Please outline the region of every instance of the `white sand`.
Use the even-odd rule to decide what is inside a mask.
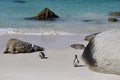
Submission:
[[[120,80],[120,76],[116,75],[109,74],[97,73],[89,70],[86,66],[78,67],[75,68],[73,65],[73,63],[74,55],[77,54],[79,58],[80,62],[80,65],[84,65],[84,64],[81,59],[81,57],[83,50],[76,50],[72,48],[65,46],[67,47],[61,48],[57,46],[59,48],[51,48],[47,47],[45,52],[48,59],[40,59],[39,54],[39,52],[27,54],[14,54],[16,55],[10,54],[3,54],[4,48],[6,44],[5,44],[7,41],[11,36],[11,35],[9,36],[0,36],[0,51],[1,49],[0,54],[0,80]],[[14,35],[14,38],[17,38],[25,40],[31,42],[36,42],[39,38],[40,40],[42,39],[37,37],[39,36],[37,36],[32,39],[28,39],[32,36],[28,37],[24,37],[19,36],[19,37]],[[68,39],[67,37],[67,39],[59,38],[59,40],[64,40],[63,41]],[[51,41],[49,42],[53,43],[51,38]],[[49,41],[45,43],[47,44]],[[60,44],[62,43],[64,44],[62,41]],[[42,44],[43,46],[46,44]],[[67,45],[70,43],[65,44]],[[43,41],[45,39],[44,37]],[[70,42],[72,42],[71,40]],[[55,43],[54,45],[56,45]]]

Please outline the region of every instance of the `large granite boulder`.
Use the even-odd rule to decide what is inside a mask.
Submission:
[[[22,53],[29,53],[39,51],[44,51],[44,48],[34,45],[32,48],[32,44],[27,42],[22,41],[17,39],[10,39],[10,41],[9,39],[6,47],[6,50],[4,52],[5,54],[9,53],[13,54]]]
[[[57,18],[59,18],[59,16],[54,13],[54,12],[47,8],[44,9],[37,15],[33,17],[29,18],[25,18],[25,19],[34,20],[32,19],[37,20],[53,20]]]
[[[116,16],[120,16],[120,12],[114,12],[109,15]]]
[[[94,33],[89,35],[84,38],[84,40],[89,41],[93,39],[96,35],[100,33],[99,31],[98,33]]]
[[[88,67],[91,70],[104,73],[115,74],[120,75],[120,30],[112,30],[114,31],[109,31],[103,32],[99,34],[89,42],[82,55],[82,59]]]

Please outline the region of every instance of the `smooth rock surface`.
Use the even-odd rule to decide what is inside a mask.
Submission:
[[[115,74],[120,75],[120,30],[111,30],[113,31],[109,31],[103,32],[97,35],[96,37],[91,40],[85,49],[82,55],[82,59],[88,67],[91,70],[104,73]]]

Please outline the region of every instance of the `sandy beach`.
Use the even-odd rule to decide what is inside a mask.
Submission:
[[[85,45],[88,43],[83,40],[84,38],[84,36],[62,36],[57,37],[55,36],[41,36],[19,35],[1,35],[0,38],[0,55],[0,80],[120,80],[120,76],[116,75],[99,73],[91,71],[87,68],[83,62],[82,63],[81,57],[83,50],[76,50],[70,47],[70,44],[77,43],[82,43]],[[3,54],[3,52],[5,49],[5,48],[7,41],[10,38],[15,38],[26,41],[31,42],[29,43],[40,45],[46,48],[45,53],[48,58],[49,59],[41,59],[39,56],[39,52],[22,54]],[[74,67],[73,65],[74,55],[78,55],[78,58],[80,62],[80,67]]]
[[[84,50],[82,49],[80,50],[69,47],[73,44],[85,44],[81,47],[85,48],[84,45],[86,46],[89,43],[83,39],[88,35],[90,34],[102,32],[116,29],[120,29],[120,0],[0,0],[0,80],[120,80],[120,75],[108,74],[100,73],[89,70],[87,66],[84,63],[81,58],[81,54],[82,55]],[[28,44],[26,47],[26,45],[21,47],[22,43],[17,44],[17,48],[15,46],[15,49],[11,48],[11,44],[10,46],[8,45],[10,48],[6,50],[6,46],[9,39],[20,41],[20,40],[25,41],[24,44]],[[38,51],[38,47],[39,45],[39,51],[40,51],[40,47],[44,47],[45,49],[44,54],[49,58],[45,59],[41,59],[40,54],[40,52],[34,52],[34,51]],[[101,49],[97,50],[102,52],[102,59],[99,55],[98,57],[100,61],[105,60],[105,61],[102,61],[108,63],[107,62],[103,57],[103,48],[107,51],[105,46],[100,47],[102,46],[98,47],[98,49],[101,47]],[[76,54],[80,63],[78,67],[74,67],[73,63],[75,58]],[[30,53],[10,54],[4,54],[4,50],[6,53],[10,52],[9,49],[12,53],[14,52],[16,53],[21,51],[22,52],[33,52],[35,53]],[[110,53],[118,53],[118,55],[120,54],[116,51],[114,52],[116,45],[113,49],[114,50]],[[119,62],[113,61],[111,62],[118,64],[119,64],[120,57],[118,61]],[[115,66],[116,73],[120,69],[118,65],[117,70]],[[16,44],[11,41],[12,47],[16,45]],[[105,68],[100,66],[105,64],[101,63],[99,68]],[[109,52],[110,48],[108,46],[108,55],[110,55]],[[110,62],[106,66],[110,65],[111,61],[107,60]],[[86,58],[92,61],[90,57]],[[108,43],[104,45],[106,46],[110,44],[109,43]],[[119,51],[120,47],[116,49]],[[20,51],[17,51],[17,49],[21,49]],[[111,66],[109,69],[112,71]],[[106,39],[105,37],[106,42],[109,42]],[[89,52],[88,48],[86,52]],[[29,42],[30,43],[25,43],[25,42]],[[92,47],[93,49],[97,48]],[[116,13],[117,11],[117,15],[115,15]],[[98,39],[98,43],[100,43],[99,41]],[[107,56],[107,57],[111,59],[111,58]],[[117,58],[113,58],[112,59],[116,59]],[[107,70],[108,68],[105,67]],[[112,38],[111,36],[110,39]],[[101,37],[100,40],[101,42]],[[91,46],[90,49],[91,50]]]

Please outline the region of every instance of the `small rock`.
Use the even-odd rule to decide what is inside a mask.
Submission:
[[[72,44],[71,47],[75,49],[84,49],[86,47],[82,44]]]
[[[91,20],[81,20],[84,22],[92,22],[94,20],[89,19]]]
[[[42,51],[46,50],[42,47],[35,45],[34,44],[33,49],[35,52],[38,51]]]
[[[109,18],[108,21],[111,22],[116,22],[119,21],[115,18]]]
[[[12,2],[21,3],[26,3],[26,1],[20,0],[16,0]]]
[[[120,12],[114,12],[109,15],[116,16],[120,16]]]
[[[84,40],[89,41],[93,39],[96,35],[100,33],[99,31],[98,33],[96,33],[86,36]]]

